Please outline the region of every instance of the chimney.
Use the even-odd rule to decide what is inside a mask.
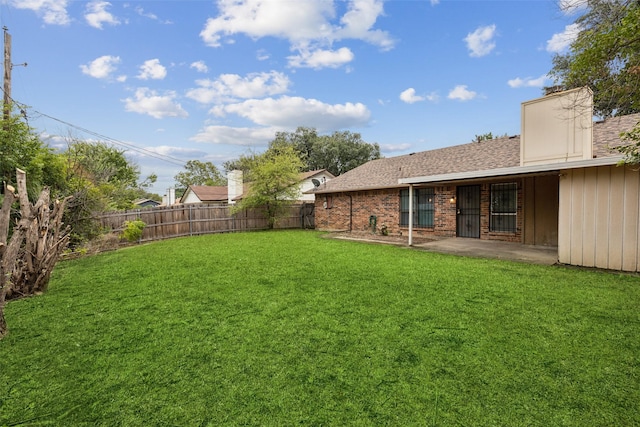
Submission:
[[[163,205],[166,206],[171,206],[175,204],[175,188],[168,188],[166,193],[163,197]]]
[[[574,161],[587,160],[592,158],[592,129],[593,93],[589,88],[585,87],[561,92],[551,93],[541,98],[522,103],[521,114],[521,166],[544,164],[562,163]]]
[[[228,203],[231,205],[235,204],[234,199],[239,196],[243,195],[243,172],[240,170],[233,170],[228,173],[227,177],[228,185]]]

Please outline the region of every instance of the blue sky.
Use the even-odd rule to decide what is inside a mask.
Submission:
[[[299,126],[315,127],[323,135],[340,129],[360,133],[365,141],[379,144],[385,157],[470,142],[476,135],[491,132],[495,135],[520,134],[520,103],[542,96],[542,87],[553,82],[547,78],[554,53],[564,51],[577,32],[573,23],[577,16],[562,11],[555,1],[318,0],[120,1],[0,0],[0,20],[12,36],[12,98],[28,108],[29,124],[52,145],[64,145],[67,138],[115,140],[130,156],[141,168],[143,177],[153,172],[159,176],[153,190],[161,196],[174,182],[173,177],[187,160],[210,161],[217,165],[250,151],[262,152],[278,131],[293,131]]]

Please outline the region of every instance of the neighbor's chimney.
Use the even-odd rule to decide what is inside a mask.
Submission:
[[[235,204],[234,198],[242,195],[243,191],[243,172],[240,170],[233,170],[228,173],[227,177],[228,185],[228,202],[230,205]]]
[[[163,197],[163,205],[166,206],[171,206],[176,203],[175,202],[175,189],[173,188],[168,188],[166,193]]]

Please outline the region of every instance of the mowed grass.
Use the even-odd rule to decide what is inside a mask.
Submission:
[[[6,310],[11,333],[0,343],[0,425],[216,426],[233,425],[571,426],[632,426],[640,423],[640,278],[630,275],[449,256],[398,247],[325,239],[317,232],[287,231],[203,236],[165,241],[60,263],[53,274],[49,291],[43,296],[10,302]]]

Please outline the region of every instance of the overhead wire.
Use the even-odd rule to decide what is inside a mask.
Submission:
[[[91,135],[101,140],[107,141],[113,144],[127,148],[129,150],[135,151],[141,154],[161,160],[181,166],[186,166],[186,161],[167,155],[157,153],[147,149],[104,135],[60,119],[34,109],[33,111],[41,116],[60,123],[89,135]]]

